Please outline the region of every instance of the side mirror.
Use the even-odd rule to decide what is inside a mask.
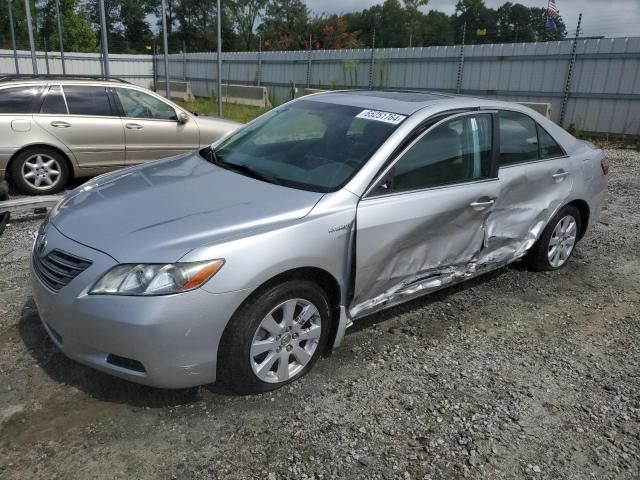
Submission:
[[[183,124],[187,123],[189,121],[189,117],[186,113],[182,112],[179,112],[178,115],[178,123]]]

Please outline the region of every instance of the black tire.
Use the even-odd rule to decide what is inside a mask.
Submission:
[[[8,185],[5,180],[0,180],[0,202],[9,199],[8,192]],[[10,214],[8,213],[0,213],[0,234],[1,236],[10,218]]]
[[[10,175],[16,187],[21,191],[27,194],[34,195],[46,195],[58,193],[65,188],[69,178],[69,168],[66,160],[61,154],[54,150],[46,147],[33,147],[20,152],[11,165]],[[54,161],[55,170],[60,173],[55,178],[54,183],[50,186],[45,184],[38,187],[24,176],[25,172],[25,164],[38,155],[45,157]]]
[[[239,394],[256,394],[274,390],[299,379],[311,369],[325,348],[330,328],[331,310],[329,301],[325,292],[313,282],[302,280],[292,280],[271,287],[249,298],[236,312],[225,329],[218,349],[217,366],[217,380],[232,391]],[[319,312],[321,328],[318,344],[311,358],[301,371],[284,382],[271,383],[261,380],[252,369],[251,345],[262,321],[275,307],[291,299],[303,299],[313,304]]]
[[[555,266],[550,263],[549,257],[550,243],[553,232],[560,221],[567,216],[573,217],[576,224],[576,245],[578,235],[581,230],[582,222],[580,212],[576,207],[570,206],[565,206],[553,217],[546,227],[539,239],[529,251],[525,259],[530,269],[534,271],[556,270],[564,267],[575,250],[575,243],[567,259],[559,266]]]

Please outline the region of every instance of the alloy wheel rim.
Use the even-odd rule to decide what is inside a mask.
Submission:
[[[557,268],[563,265],[568,259],[576,243],[577,225],[575,220],[572,216],[568,215],[559,220],[553,231],[549,242],[548,253],[548,259],[551,266]]]
[[[268,383],[279,383],[287,381],[297,375],[311,360],[319,344],[322,329],[320,313],[316,306],[307,300],[298,298],[288,300],[273,308],[261,321],[255,333],[251,344],[250,361],[254,374],[261,380]]]
[[[55,187],[60,180],[61,176],[61,169],[57,160],[50,156],[45,154],[37,154],[28,158],[24,163],[22,169],[22,178],[31,186],[39,190],[47,190]]]

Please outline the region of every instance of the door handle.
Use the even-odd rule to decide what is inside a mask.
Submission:
[[[63,121],[53,121],[49,124],[52,126],[56,128],[67,128],[71,127],[71,124]]]
[[[124,125],[127,129],[134,130],[139,130],[143,129],[143,126],[139,124],[132,123],[128,123]]]
[[[554,179],[560,179],[565,177],[569,175],[569,172],[564,170],[559,170],[551,176]]]
[[[479,199],[480,200],[470,203],[471,208],[486,208],[491,206],[495,204],[495,200],[491,199],[487,200],[483,200]]]

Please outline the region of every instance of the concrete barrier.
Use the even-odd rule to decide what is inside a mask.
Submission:
[[[303,93],[303,95],[308,95],[312,94],[326,92],[330,90],[321,89],[309,88],[304,88]]]
[[[233,103],[261,107],[272,107],[268,97],[268,91],[266,87],[262,86],[234,85],[232,84],[226,84],[222,86],[223,92],[223,102],[228,103]]]
[[[178,99],[182,100],[187,101],[193,100],[194,98],[191,87],[191,82],[187,81],[176,81],[172,80],[168,83],[170,83],[171,95],[171,99]],[[166,82],[162,81],[158,81],[156,85],[156,93],[157,93],[166,97]]]
[[[516,102],[519,104],[530,108],[534,110],[547,118],[551,119],[551,103],[523,102]]]

